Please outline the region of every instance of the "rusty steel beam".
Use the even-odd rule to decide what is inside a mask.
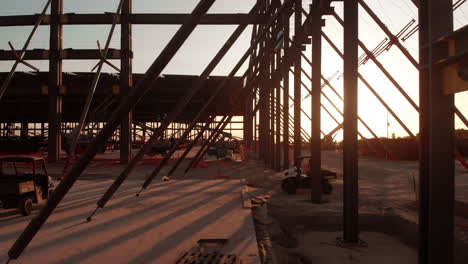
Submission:
[[[359,230],[358,167],[358,137],[357,133],[358,121],[358,34],[358,0],[346,0],[344,3],[344,32],[344,105],[343,152],[343,240],[349,243],[358,243],[359,239]]]
[[[87,49],[66,49],[58,51],[58,58],[62,60],[98,60],[102,58],[100,54],[99,50]],[[47,60],[51,58],[53,52],[56,52],[52,50],[37,49],[32,50],[27,50],[23,58],[25,60]],[[5,61],[16,60],[15,56],[11,51],[5,50],[0,50],[0,61]],[[110,48],[106,57],[106,59],[112,60],[121,59],[121,50],[115,49]],[[128,56],[133,57],[132,51]]]
[[[148,70],[143,79],[131,90],[129,95],[118,107],[106,123],[104,127],[92,141],[79,159],[68,173],[63,181],[58,185],[46,204],[35,218],[33,218],[8,252],[9,259],[17,259],[28,245],[57,206],[68,192],[99,150],[105,145],[107,141],[113,134],[120,124],[122,119],[138,102],[152,86],[158,77],[196,27],[201,17],[205,14],[216,0],[201,0],[183,25],[179,29]]]
[[[268,17],[264,15],[254,15],[253,17],[248,14],[244,14],[240,13],[236,14],[232,13],[219,13],[217,14],[207,14],[202,17],[199,22],[200,25],[237,25],[245,23],[246,20],[253,18],[248,24],[264,24],[268,19]],[[180,25],[184,23],[190,14],[179,14],[181,13],[167,14],[159,13],[153,14],[147,13],[149,14],[135,14],[125,15],[128,17],[130,24],[141,25]],[[68,14],[63,14],[59,16],[59,23],[63,25],[107,25],[112,24],[113,16],[115,14],[110,13],[98,14],[77,14],[72,13]],[[18,15],[16,16],[0,16],[0,27],[23,26],[32,26],[37,21],[38,15]],[[50,25],[52,19],[50,15],[45,15],[42,25]],[[119,25],[124,20],[119,14],[117,22]]]

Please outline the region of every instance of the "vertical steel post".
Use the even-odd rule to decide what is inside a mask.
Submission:
[[[274,71],[275,73],[275,54],[273,49],[270,56],[271,56],[269,61],[270,65],[270,72],[269,85],[273,87],[270,88],[269,97],[270,98],[269,105],[270,132],[269,135],[269,160],[270,168],[274,170],[275,164],[275,108],[275,100],[276,102],[275,94],[276,96],[275,89],[275,83],[272,82]],[[271,28],[270,34],[271,38],[270,39],[271,45],[274,45],[274,28]]]
[[[50,38],[49,81],[49,87],[48,91],[49,95],[48,134],[48,162],[55,162],[59,160],[61,148],[61,140],[60,131],[61,123],[62,101],[60,90],[62,86],[62,61],[59,56],[62,49],[62,41],[63,27],[59,21],[59,15],[63,14],[63,0],[53,0],[51,4],[51,15]]]
[[[267,128],[266,121],[266,112],[265,105],[264,102],[261,106],[261,109],[259,113],[259,127],[258,125],[259,133],[259,156],[261,160],[265,160],[267,154],[266,147],[266,132]],[[260,80],[258,84],[259,86],[260,97],[266,97],[265,90],[265,85],[267,81],[264,62],[259,64],[260,72]],[[259,57],[264,57],[266,42],[264,38],[260,43],[259,52]],[[262,9],[262,14],[264,14],[266,9],[268,5],[268,1],[264,0],[265,6],[263,11]],[[262,27],[262,32],[267,30],[263,24]]]
[[[294,40],[298,44],[294,46],[297,51],[295,52],[294,71],[294,97],[295,101],[294,106],[294,163],[297,167],[298,163],[298,158],[301,154],[302,143],[301,136],[301,74],[301,62],[302,60],[300,52],[301,52],[302,41],[298,39],[302,25],[302,0],[295,0],[295,33]]]
[[[425,264],[429,263],[428,256],[429,210],[429,176],[428,172],[429,166],[429,158],[428,135],[429,131],[428,106],[429,76],[429,68],[421,68],[419,76],[419,123],[420,127],[419,162],[419,204],[418,227],[419,236],[418,251],[418,264]],[[430,55],[427,49],[422,48],[430,42],[429,29],[428,2],[423,0],[423,4],[418,8],[419,24],[419,64],[427,65],[430,61]]]
[[[251,114],[254,97],[249,97],[246,101],[245,111],[243,119],[244,127],[243,126],[244,132],[244,143],[248,148],[252,148],[253,138],[253,118]],[[256,49],[252,49],[249,62],[249,69],[252,74],[254,73],[255,69],[254,61],[256,56]],[[257,37],[257,25],[253,25],[252,28],[251,39],[250,43],[252,47],[252,45]],[[254,14],[258,14],[258,10],[257,12]]]
[[[289,86],[290,77],[289,79],[290,73],[289,75],[290,66],[286,63],[282,63],[283,71],[283,118],[284,122],[283,129],[283,169],[288,169],[290,165],[289,155],[290,151],[289,138],[289,115],[290,117],[289,110],[289,90],[290,84]],[[289,31],[290,23],[290,17],[285,15],[283,18],[283,60],[285,60],[286,52],[289,48],[289,41],[290,29]]]
[[[322,17],[322,0],[315,0],[311,6],[312,18],[311,28],[312,30],[312,93],[312,101],[311,110],[312,114],[311,127],[311,134],[310,151],[311,155],[310,164],[312,180],[312,185],[311,200],[315,203],[321,203],[322,201],[321,157],[321,95],[322,89],[321,80],[322,72],[321,74],[322,43],[321,39]]]
[[[454,263],[454,187],[455,183],[454,174],[454,94],[449,95],[443,94],[443,69],[431,64],[437,59],[448,56],[448,48],[442,49],[434,47],[432,42],[453,31],[453,13],[451,0],[429,0],[420,2],[420,54],[422,61],[429,67],[421,73],[420,95],[422,104],[421,129],[423,135],[421,143],[421,150],[425,151],[421,160],[421,179],[420,183],[421,195],[425,195],[420,199],[421,206],[420,217],[422,226],[420,230],[420,239],[421,245],[419,263]]]
[[[281,139],[281,92],[280,85],[278,82],[276,89],[276,103],[275,101],[276,107],[275,111],[276,125],[276,137],[275,142],[276,140],[275,155],[275,170],[280,172],[281,168],[281,154],[282,150]],[[276,61],[276,65],[278,69],[279,69],[281,62],[281,50],[277,51]]]
[[[358,108],[358,0],[348,0],[344,2],[344,98],[344,128],[343,169],[344,193],[343,197],[344,209],[344,222],[343,239],[347,242],[354,243],[358,242],[359,225],[358,182],[358,147],[357,126],[358,120],[357,116]]]
[[[121,14],[121,54],[122,52],[121,61],[120,84],[120,93],[122,100],[127,96],[133,85],[132,56],[131,57],[132,49],[132,26],[130,16],[132,13],[132,0],[125,0],[122,9]],[[122,120],[120,128],[120,164],[129,164],[131,157],[132,142],[131,139],[132,111],[130,111]]]

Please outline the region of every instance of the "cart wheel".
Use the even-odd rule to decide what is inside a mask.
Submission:
[[[18,208],[23,215],[26,216],[30,215],[31,214],[33,202],[32,202],[31,198],[27,197],[25,197],[21,199],[18,204]]]
[[[324,180],[322,183],[322,191],[323,193],[329,195],[327,194],[331,194],[333,189],[332,185],[327,181],[329,180]]]

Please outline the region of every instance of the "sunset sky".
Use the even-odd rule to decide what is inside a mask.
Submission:
[[[236,26],[199,26],[166,68],[163,73],[168,74],[184,74],[199,75],[233,31]],[[137,74],[144,72],[158,55],[173,35],[179,26],[146,26],[136,25],[133,30],[134,70]],[[380,94],[414,133],[418,132],[418,114],[398,91],[370,60],[358,70]],[[395,34],[413,18],[417,20],[417,9],[410,0],[366,0],[366,2],[389,28]],[[418,72],[395,46],[378,58],[416,103],[418,103]],[[95,49],[97,39],[104,45],[110,26],[64,26],[64,48],[85,49]],[[359,114],[379,136],[386,136],[387,111],[373,96],[364,85],[360,82],[359,99]],[[190,13],[199,1],[193,0],[173,0],[169,1],[141,0],[134,0],[134,13]],[[118,0],[64,0],[65,13],[92,13],[115,12]],[[360,28],[360,39],[371,50],[384,39],[385,35],[361,7],[359,24]],[[39,13],[47,0],[2,0],[1,16]],[[248,47],[252,28],[249,27],[214,72],[215,75],[227,75]],[[9,49],[7,42],[11,40],[17,50],[21,48],[32,27],[0,27],[0,49]],[[209,13],[247,13],[254,4],[254,0],[217,0]],[[323,39],[323,76],[330,77],[338,71],[342,73],[343,66],[340,58]],[[343,30],[331,15],[327,20],[324,30],[341,49]],[[89,72],[97,61],[64,61],[64,72]],[[45,26],[40,28],[33,40],[29,49],[40,48],[48,49],[49,27]],[[468,24],[468,3],[464,3],[455,13],[454,24],[455,29]],[[468,117],[468,92],[456,94],[456,106]],[[417,61],[418,34],[403,43]],[[389,114],[389,134],[394,133],[398,136],[408,136],[405,132]],[[337,126],[323,110],[323,131],[327,133]],[[324,92],[341,108],[342,104],[329,88],[324,88]],[[342,80],[335,77],[329,80],[342,95]],[[120,30],[118,26],[111,47],[120,48]],[[48,61],[35,61],[30,62],[44,71],[48,70]],[[0,71],[9,71],[13,62],[0,62]],[[338,113],[322,98],[324,105],[335,115],[338,120],[342,120]],[[310,97],[301,103],[306,112],[310,113]],[[310,121],[303,117],[303,127],[310,132]],[[334,2],[337,12],[342,16],[342,3]],[[456,128],[467,128],[456,118]],[[359,126],[363,135],[370,136],[363,126]],[[304,68],[307,72],[311,71],[310,67],[303,61]],[[304,1],[304,5],[307,10],[311,1]],[[309,46],[305,53],[310,58],[311,51]],[[310,82],[304,78],[306,84],[310,86]],[[20,66],[19,71],[28,69]],[[241,75],[246,67],[237,73]],[[109,67],[104,71],[112,71]]]

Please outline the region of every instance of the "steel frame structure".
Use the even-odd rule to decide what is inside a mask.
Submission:
[[[313,190],[310,201],[321,204],[321,136],[326,134],[321,128],[321,108],[325,110],[338,124],[332,133],[342,128],[344,132],[343,177],[344,181],[343,210],[343,241],[350,244],[359,244],[359,210],[358,159],[357,146],[359,133],[358,122],[362,122],[373,136],[378,137],[358,116],[358,80],[362,81],[378,100],[392,115],[410,136],[415,136],[385,101],[358,71],[360,59],[357,52],[360,47],[420,115],[420,162],[419,263],[453,263],[454,200],[454,120],[456,113],[467,126],[466,117],[455,107],[453,94],[443,94],[444,79],[443,66],[435,64],[436,60],[466,61],[466,54],[450,54],[448,47],[440,48],[440,38],[454,40],[464,34],[453,33],[452,0],[413,1],[419,8],[420,59],[418,63],[363,0],[344,0],[344,19],[339,16],[330,5],[333,0],[314,0],[309,13],[304,11],[300,0],[258,0],[250,14],[223,17],[205,14],[215,0],[201,0],[191,15],[178,15],[171,18],[162,14],[151,16],[132,14],[131,0],[124,0],[121,16],[115,16],[118,23],[122,23],[121,73],[125,96],[106,124],[57,188],[47,204],[26,228],[8,253],[11,259],[17,259],[102,146],[121,124],[121,144],[128,145],[131,125],[131,109],[144,94],[198,24],[238,24],[237,29],[202,74],[201,81],[195,85],[195,91],[204,85],[204,81],[247,26],[253,25],[251,46],[241,58],[217,92],[230,81],[250,56],[249,67],[242,76],[245,84],[238,96],[252,99],[245,106],[247,112],[244,118],[244,141],[248,147],[256,149],[257,144],[260,159],[273,169],[289,168],[289,153],[293,142],[294,164],[305,140],[310,140],[311,162]],[[372,52],[358,38],[359,3],[389,38],[391,45],[395,45],[420,72],[420,101],[418,106],[379,61]],[[62,24],[84,24],[95,18],[95,24],[109,24],[109,15],[63,15],[62,0],[52,0],[52,14],[44,17],[44,24],[51,24],[50,77],[51,86],[49,135],[52,139],[52,160],[56,157],[59,120],[57,116],[61,107],[59,91],[61,83],[61,44]],[[181,23],[182,26],[148,70],[143,79],[134,88],[131,79],[131,25],[141,23]],[[140,159],[190,101],[194,92],[189,91],[168,117],[153,134],[141,151],[99,201],[96,210],[103,207],[126,178]],[[344,94],[343,98],[322,74],[321,63],[323,38],[343,60]],[[203,126],[195,128],[198,118],[203,115],[213,96],[180,137],[185,138],[197,128],[199,133],[168,173],[173,174],[192,148],[217,118],[212,115]],[[209,146],[214,144],[233,116],[227,115],[222,117],[184,171],[186,173],[200,162]],[[312,102],[311,117],[311,134],[304,133],[301,123],[301,89],[307,87],[301,79],[305,75],[311,82],[310,94]],[[344,28],[343,53],[322,30],[325,16],[333,16]],[[145,181],[137,195],[148,187],[174,152],[180,140]],[[342,113],[322,90],[327,86],[345,103]],[[20,23],[18,17],[0,17],[0,27],[15,23],[30,24],[32,17],[28,16]],[[343,116],[343,123],[339,122],[322,104],[322,96]],[[312,44],[312,61],[302,54],[305,44]],[[310,76],[302,68],[303,56],[313,69]],[[294,36],[290,39],[289,28],[292,14],[294,18]],[[123,162],[129,162],[129,151],[124,149],[121,157]],[[292,76],[294,97],[290,97],[290,80]],[[294,108],[293,114],[288,113],[291,101]]]

